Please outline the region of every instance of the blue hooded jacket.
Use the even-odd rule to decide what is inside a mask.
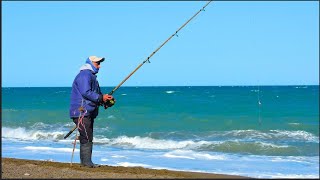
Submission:
[[[100,89],[96,74],[99,71],[93,65],[89,59],[87,59],[86,64],[81,67],[79,73],[75,78],[72,85],[71,95],[70,108],[69,112],[70,116],[70,118],[74,118],[79,117],[80,113],[79,108],[82,106],[86,112],[85,116],[89,116],[95,119],[98,114],[99,107],[103,102],[102,98],[103,96]],[[84,111],[80,114],[83,115]]]

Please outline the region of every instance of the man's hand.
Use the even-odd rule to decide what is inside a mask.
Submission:
[[[103,97],[103,101],[104,101],[103,105],[106,110],[108,107],[112,107],[115,103],[115,100],[113,96],[112,95],[104,94]]]
[[[109,100],[112,100],[113,98],[113,96],[112,95],[104,94],[103,97],[103,102],[105,102]]]

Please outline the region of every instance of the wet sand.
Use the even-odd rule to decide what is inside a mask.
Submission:
[[[80,164],[74,162],[71,167],[69,163],[51,162],[47,161],[27,160],[22,159],[6,158],[2,158],[2,179],[8,179],[12,178],[17,179],[66,179],[74,178],[79,179],[93,179],[100,178],[106,179],[110,178],[115,179],[115,178],[124,179],[153,179],[151,178],[160,179],[172,179],[183,178],[192,179],[196,178],[209,179],[249,179],[246,177],[228,175],[205,173],[192,172],[174,171],[164,169],[160,170],[151,169],[140,167],[132,167],[110,166],[103,165],[102,167],[94,168],[80,167]]]

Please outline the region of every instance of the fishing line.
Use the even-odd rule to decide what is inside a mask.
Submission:
[[[258,85],[258,117],[259,125],[261,125],[261,108],[260,93],[260,89]]]

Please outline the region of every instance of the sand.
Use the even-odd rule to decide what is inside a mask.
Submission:
[[[151,169],[140,167],[131,167],[109,166],[104,165],[97,168],[93,168],[81,167],[79,163],[73,163],[72,167],[69,163],[51,162],[47,161],[27,160],[22,159],[6,158],[2,158],[2,179],[8,179],[12,178],[17,179],[66,179],[74,178],[79,179],[95,179],[99,178],[108,179],[112,178],[113,179],[117,178],[122,179],[142,179],[173,179],[182,178],[193,179],[197,178],[208,179],[247,179],[247,177],[228,175],[205,173],[191,172],[173,171],[164,169],[160,170]]]

